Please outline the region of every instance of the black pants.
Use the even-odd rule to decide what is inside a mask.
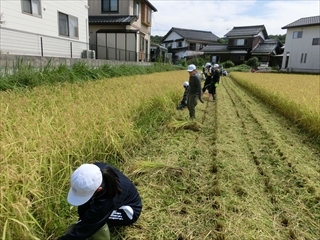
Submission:
[[[207,77],[205,81],[204,86],[202,89],[203,94],[208,88],[209,92],[210,92],[210,88],[211,84],[210,86],[212,80],[211,77]]]

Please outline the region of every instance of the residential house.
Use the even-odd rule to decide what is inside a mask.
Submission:
[[[260,42],[251,52],[251,56],[253,57],[257,57],[261,66],[277,66],[280,68],[282,62],[284,46],[279,40],[275,39],[265,39],[265,41],[264,42]]]
[[[202,49],[205,54],[210,56],[211,61],[214,63],[224,62],[229,60],[238,65],[249,59],[253,56],[256,56],[259,60],[261,62],[268,65],[271,60],[272,56],[277,56],[282,53],[283,49],[282,48],[283,44],[277,40],[269,40],[268,35],[266,29],[264,25],[258,25],[254,26],[249,26],[233,27],[225,36],[228,40],[228,44],[219,44],[209,45]]]
[[[150,61],[153,62],[158,62],[156,61],[163,62],[171,62],[171,54],[168,54],[168,49],[163,46],[160,44],[151,43],[150,46]]]
[[[149,61],[150,57],[149,53],[150,49],[150,45],[152,20],[152,13],[158,11],[148,0],[129,0],[125,1],[113,0],[89,0],[89,25],[90,49],[95,51],[97,59],[103,59],[129,61]]]
[[[88,25],[88,6],[87,0],[73,1],[32,0],[23,0],[19,1],[5,0],[0,0],[0,53],[4,54],[38,56],[59,57],[68,58],[81,58],[84,51],[89,50],[88,39],[89,32]]]
[[[313,16],[309,17],[301,18],[281,28],[283,29],[287,29],[286,39],[285,44],[284,55],[281,69],[294,72],[311,72],[320,73],[320,16]]]
[[[175,62],[183,58],[187,58],[191,56],[203,55],[202,49],[209,44],[213,44],[218,42],[219,37],[209,31],[193,30],[189,29],[185,29],[172,27],[164,37],[163,36],[162,42],[168,49],[169,53],[172,53],[172,60]]]

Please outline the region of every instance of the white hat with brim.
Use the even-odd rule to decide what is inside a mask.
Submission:
[[[189,64],[191,65],[188,65],[187,71],[190,72],[194,71],[195,69],[196,71],[196,66],[193,64]]]
[[[97,189],[101,186],[102,182],[102,173],[99,167],[93,164],[82,164],[79,168],[75,170],[71,177],[71,187],[68,193],[67,200],[71,205],[75,206],[79,206],[85,204],[93,196]]]

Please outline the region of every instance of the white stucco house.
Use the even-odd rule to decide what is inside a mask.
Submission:
[[[43,0],[0,0],[0,54],[22,55],[52,57],[75,58],[81,58],[84,52],[89,49],[88,8],[88,0],[63,1]]]
[[[219,37],[214,34],[210,31],[195,30],[191,29],[187,29],[172,27],[164,37],[163,36],[162,42],[166,48],[168,48],[169,53],[172,53],[172,59],[174,62],[179,60],[185,58],[201,55],[203,55],[202,49],[209,44],[214,44],[218,42]]]
[[[320,15],[316,16],[301,18],[281,28],[283,29],[287,29],[284,52],[283,57],[281,70],[285,71],[294,72],[309,72],[320,73]]]

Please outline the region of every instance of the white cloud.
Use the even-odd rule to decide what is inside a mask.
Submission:
[[[260,0],[252,1],[215,1],[211,0],[204,1],[192,0],[194,1],[164,0],[149,0],[157,8],[158,12],[153,13],[152,35],[164,36],[172,27],[210,31],[219,37],[222,37],[235,26],[265,25],[268,34],[285,34],[286,30],[280,29],[284,26],[301,18],[320,15],[320,4],[318,0],[312,1],[282,1],[272,0],[266,1]]]

